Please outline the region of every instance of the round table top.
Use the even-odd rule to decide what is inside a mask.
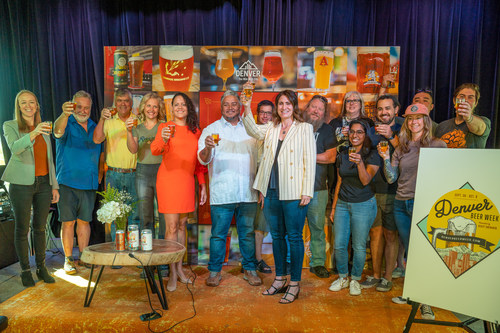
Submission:
[[[119,251],[115,250],[115,243],[111,242],[92,245],[85,248],[81,256],[82,261],[90,264],[99,265],[135,266],[151,266],[164,265],[180,261],[183,257],[186,250],[184,246],[177,242],[163,239],[153,239],[153,251],[131,251],[127,250],[123,251]],[[130,256],[131,253],[136,259]]]

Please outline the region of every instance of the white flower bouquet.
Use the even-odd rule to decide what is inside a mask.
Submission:
[[[105,223],[110,223],[115,222],[117,230],[125,230],[128,217],[136,203],[137,202],[131,203],[132,199],[131,195],[125,191],[120,191],[108,184],[108,185],[105,191],[97,193],[103,197],[100,202],[102,206],[97,210],[97,217],[100,222]]]

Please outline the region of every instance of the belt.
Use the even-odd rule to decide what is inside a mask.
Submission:
[[[127,169],[117,168],[109,167],[108,165],[108,171],[112,171],[122,173],[131,173],[135,172],[136,169]]]

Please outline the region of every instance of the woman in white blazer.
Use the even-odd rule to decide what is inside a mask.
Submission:
[[[24,286],[29,287],[35,285],[30,268],[27,237],[31,218],[31,212],[33,208],[33,218],[32,227],[34,234],[33,246],[35,251],[35,260],[37,267],[36,273],[39,279],[47,283],[55,283],[54,278],[50,275],[45,266],[45,255],[46,247],[45,228],[51,202],[55,204],[59,199],[58,184],[56,179],[50,140],[51,127],[50,123],[41,123],[40,108],[36,97],[31,91],[23,90],[17,94],[15,101],[15,119],[4,122],[3,127],[4,135],[12,155],[2,176],[2,180],[10,183],[9,192],[15,219],[15,249],[21,265],[21,279]]]
[[[273,113],[273,121],[262,125],[256,124],[250,108],[250,100],[242,99],[245,106],[245,116],[243,122],[248,134],[256,139],[264,141],[263,154],[253,187],[260,192],[259,202],[263,208],[265,217],[269,224],[273,242],[273,252],[276,268],[276,277],[270,288],[264,291],[263,295],[273,295],[279,293],[286,293],[279,302],[285,304],[291,303],[299,296],[302,265],[304,254],[304,246],[302,233],[308,204],[313,196],[316,162],[316,147],[312,125],[303,121],[298,108],[298,102],[296,93],[290,90],[284,90],[278,94],[275,100],[276,109]],[[291,271],[290,283],[286,287],[286,260],[287,248],[285,238],[287,234],[290,245]]]

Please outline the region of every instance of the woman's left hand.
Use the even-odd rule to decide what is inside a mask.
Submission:
[[[311,199],[311,197],[304,195],[302,195],[301,198],[301,200],[299,204],[300,206],[304,206],[308,205]]]
[[[205,204],[207,199],[206,184],[200,184],[200,201],[199,205],[201,206]]]
[[[57,203],[59,201],[60,195],[58,190],[57,189],[53,189],[52,192],[52,198],[51,203]]]

